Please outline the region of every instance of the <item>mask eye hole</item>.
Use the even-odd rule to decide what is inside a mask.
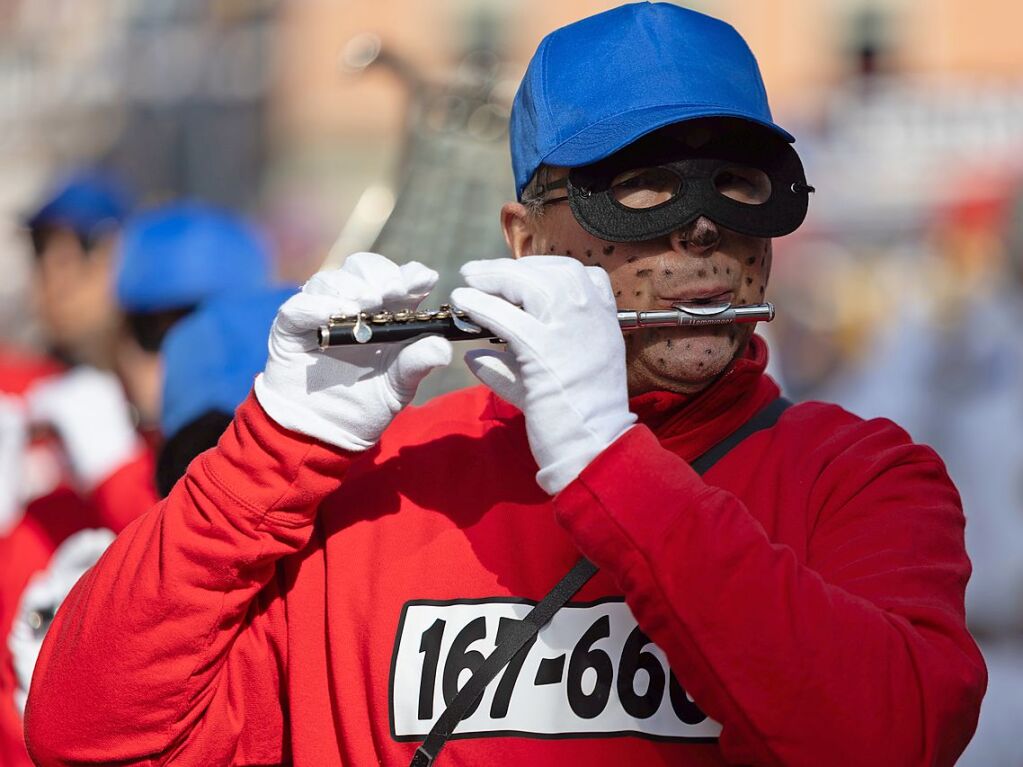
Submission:
[[[769,176],[762,170],[748,166],[732,165],[719,170],[714,176],[713,183],[717,192],[727,198],[746,204],[759,205],[767,202],[771,195],[772,187]]]
[[[676,174],[664,168],[650,167],[630,170],[617,175],[609,186],[613,199],[626,208],[635,209],[649,209],[668,202],[678,195],[681,187],[681,180]]]

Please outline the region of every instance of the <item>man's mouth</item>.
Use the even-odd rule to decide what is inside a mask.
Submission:
[[[710,289],[686,291],[676,296],[662,298],[661,300],[670,305],[695,306],[703,306],[729,304],[734,302],[734,291],[730,289],[710,288]]]

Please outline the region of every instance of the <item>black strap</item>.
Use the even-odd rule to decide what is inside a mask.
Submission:
[[[512,659],[597,571],[597,567],[584,557],[579,559],[573,567],[543,599],[520,621],[516,622],[514,630],[487,658],[458,692],[452,702],[438,718],[424,742],[418,748],[411,763],[411,767],[428,767],[436,757],[466,712],[484,692],[486,687]]]
[[[702,475],[738,444],[752,434],[774,425],[782,413],[793,404],[785,397],[779,397],[759,410],[747,421],[735,431],[694,460],[690,464],[695,471]]]
[[[424,742],[417,749],[409,767],[430,767],[466,712],[483,694],[487,686],[500,672],[538,633],[599,569],[583,556],[546,596],[521,620],[516,622],[514,630],[487,658],[458,692],[450,704],[438,718]],[[691,466],[701,475],[744,439],[754,433],[770,427],[792,403],[786,399],[779,397],[756,413],[733,433],[691,462]]]

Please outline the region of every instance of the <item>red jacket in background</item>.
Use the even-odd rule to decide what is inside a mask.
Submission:
[[[751,353],[710,389],[693,399],[655,393],[632,400],[641,423],[617,440],[553,501],[537,485],[521,414],[482,388],[463,390],[400,414],[374,451],[351,455],[287,431],[270,421],[251,397],[216,448],[202,455],[167,499],[130,525],[68,597],[42,650],[25,721],[31,751],[40,765],[406,765],[435,717],[506,627],[546,593],[583,553],[602,569],[492,684],[441,755],[440,764],[621,765],[951,765],[973,733],[985,680],[984,664],[964,625],[963,594],[969,571],[959,499],[938,457],[886,420],[865,422],[834,406],[811,402],[790,408],[774,426],[745,440],[701,478],[687,464],[777,396],[777,386],[763,374],[767,352],[758,338]]]
[[[47,458],[54,466],[53,484],[26,505],[23,517],[8,534],[0,538],[0,692],[0,767],[32,767],[24,742],[21,717],[13,699],[17,683],[7,640],[19,607],[21,596],[33,575],[46,569],[54,552],[69,536],[83,529],[105,527],[118,532],[156,501],[152,453],[146,450],[117,471],[85,497],[75,490],[70,477],[62,466],[59,442],[51,435],[37,439],[33,448],[37,458]],[[63,373],[65,368],[53,360],[10,349],[0,349],[0,392],[22,396],[40,380]]]
[[[42,496],[29,502],[24,516],[7,535],[0,537],[0,648],[0,763],[6,767],[33,767],[25,749],[21,717],[14,700],[16,680],[7,641],[20,596],[32,574],[45,565],[56,546],[53,542],[54,537],[64,538],[69,533],[59,528],[60,509],[73,509],[80,500],[64,483],[54,482],[52,487],[44,491]],[[8,347],[0,347],[0,393],[21,396],[36,382],[61,373],[64,368],[55,361]]]

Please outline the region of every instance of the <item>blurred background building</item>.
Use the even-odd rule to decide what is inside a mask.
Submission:
[[[0,183],[0,255],[9,278],[0,283],[0,336],[22,338],[31,332],[23,288],[27,262],[18,223],[55,175],[73,165],[99,164],[119,172],[148,203],[190,195],[243,209],[258,218],[276,245],[278,268],[285,278],[302,279],[318,267],[336,242],[335,257],[375,244],[396,258],[411,254],[440,265],[502,252],[495,205],[511,193],[503,119],[526,60],[547,30],[614,4],[580,0],[552,3],[524,0],[361,1],[117,0],[20,2],[0,1],[0,152],[6,172]],[[688,4],[734,23],[758,54],[778,120],[794,130],[811,179],[818,187],[807,224],[797,235],[779,243],[774,297],[802,294],[807,280],[819,288],[780,317],[777,335],[813,335],[814,342],[781,349],[788,383],[798,394],[855,357],[892,300],[906,301],[907,280],[947,211],[958,210],[964,227],[1000,235],[997,212],[967,214],[962,206],[995,206],[1015,189],[1023,133],[1023,51],[1015,34],[1023,9],[1002,0],[780,0],[769,3],[704,0]],[[969,277],[977,280],[993,266],[997,248],[976,247]],[[916,278],[912,289],[925,294],[930,288]]]
[[[33,344],[29,247],[20,224],[55,176],[72,167],[101,166],[119,174],[147,204],[193,196],[242,210],[258,222],[273,245],[278,275],[294,282],[356,250],[375,248],[395,259],[418,258],[442,273],[441,297],[453,286],[460,261],[503,254],[497,207],[513,194],[507,151],[506,113],[527,60],[544,34],[566,23],[617,4],[592,0],[432,0],[206,0],[0,0],[0,341]],[[746,37],[760,61],[777,120],[793,132],[816,193],[804,228],[775,244],[775,272],[769,296],[780,308],[771,330],[772,354],[792,398],[834,398],[862,415],[889,415],[942,454],[965,498],[970,548],[977,572],[971,590],[971,620],[992,663],[992,687],[977,743],[962,763],[1023,765],[1023,748],[1006,735],[1023,723],[1023,365],[1023,265],[1023,46],[1019,42],[1023,5],[1002,0],[694,0],[683,4],[728,20]],[[425,395],[469,381],[456,365],[446,378],[432,378]]]

